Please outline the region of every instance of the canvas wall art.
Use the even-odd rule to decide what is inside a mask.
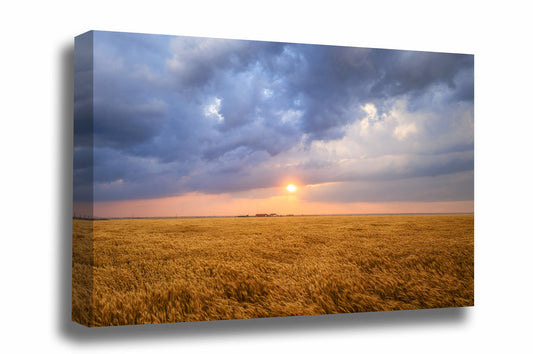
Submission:
[[[90,31],[75,38],[72,320],[89,327],[420,309],[474,306],[474,55],[462,54],[112,32]]]

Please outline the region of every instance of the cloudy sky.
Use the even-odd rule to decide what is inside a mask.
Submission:
[[[266,212],[302,214],[436,212],[474,212],[474,57],[470,55],[182,37],[106,32],[93,32],[93,124],[82,124],[89,100],[78,79],[75,88],[75,196],[81,201],[93,185],[94,216],[172,216],[253,214]],[[76,76],[81,78],[83,59],[76,55]],[[290,193],[285,187],[292,182],[298,189]],[[93,162],[92,178],[85,178]]]

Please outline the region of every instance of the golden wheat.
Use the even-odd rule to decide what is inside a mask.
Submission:
[[[474,304],[474,215],[384,215],[380,216],[312,216],[292,217],[103,220],[96,221],[74,220],[73,289],[73,320],[89,326],[120,325],[319,314],[466,306]]]

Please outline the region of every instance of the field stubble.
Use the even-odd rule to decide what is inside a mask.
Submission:
[[[474,305],[474,215],[381,215],[377,216],[313,216],[291,217],[100,220],[96,221],[74,220],[73,253],[73,320],[89,326],[121,325],[341,313],[466,306]]]

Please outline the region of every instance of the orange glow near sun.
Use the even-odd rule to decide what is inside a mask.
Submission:
[[[291,184],[290,184],[286,186],[286,190],[292,193],[293,191],[294,193],[297,189],[297,187],[295,185]]]

